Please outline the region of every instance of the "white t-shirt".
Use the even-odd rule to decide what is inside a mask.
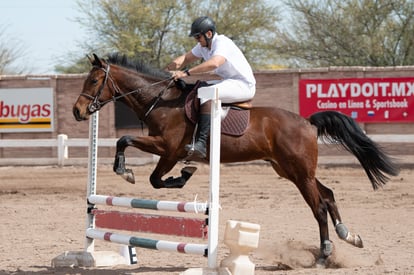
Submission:
[[[215,73],[224,79],[234,79],[241,80],[245,82],[250,86],[254,86],[256,82],[252,69],[250,65],[241,51],[236,45],[233,41],[224,35],[215,34],[212,39],[211,50],[207,47],[202,47],[199,42],[192,50],[192,53],[196,56],[205,60],[209,60],[212,56],[218,55],[222,56],[226,59],[225,63],[215,70]]]

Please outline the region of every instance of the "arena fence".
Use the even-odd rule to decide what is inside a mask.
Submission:
[[[59,165],[57,166],[74,165],[69,155],[69,148],[74,147],[89,147],[89,139],[83,138],[70,138],[65,134],[59,134],[56,139],[0,139],[0,148],[26,148],[33,147],[31,148],[42,147],[57,148],[57,156],[54,158],[17,158],[13,159],[7,158],[0,158],[0,166],[11,165]],[[374,135],[367,135],[373,140],[378,143],[414,143],[414,134],[378,134]],[[105,147],[114,148],[118,139],[116,138],[100,138],[97,145],[99,147]],[[154,155],[154,156],[147,158],[135,159],[131,159],[132,163],[141,164],[156,162],[158,157]],[[85,157],[84,161],[78,161],[78,163],[86,163],[87,159]]]

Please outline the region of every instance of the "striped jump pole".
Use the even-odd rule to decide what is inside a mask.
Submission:
[[[136,208],[155,210],[168,211],[182,212],[195,213],[207,213],[208,205],[207,203],[189,202],[165,201],[134,198],[118,197],[109,196],[101,195],[92,195],[88,197],[88,203],[91,204],[106,205],[123,207]]]
[[[207,244],[192,244],[176,242],[150,239],[137,237],[133,237],[126,235],[109,232],[88,228],[86,231],[86,236],[93,239],[98,239],[125,245],[158,250],[173,252],[177,252],[189,254],[193,254],[207,256],[208,246]]]

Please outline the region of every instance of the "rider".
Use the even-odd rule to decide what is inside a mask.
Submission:
[[[191,31],[189,36],[194,38],[198,42],[192,50],[178,57],[166,67],[169,71],[176,70],[173,75],[176,80],[191,75],[196,75],[213,71],[216,74],[221,77],[221,80],[209,81],[210,87],[216,87],[218,91],[218,97],[224,103],[231,103],[251,100],[255,94],[255,87],[256,81],[250,65],[241,51],[230,38],[216,33],[216,28],[215,23],[209,16],[203,16],[194,20],[191,26]],[[210,130],[210,120],[211,102],[206,100],[201,99],[200,115],[198,123],[199,125],[195,144],[186,144],[185,149],[190,152],[194,150],[194,156],[201,158],[206,158],[206,145]],[[189,69],[179,70],[200,59],[203,59],[203,62]]]

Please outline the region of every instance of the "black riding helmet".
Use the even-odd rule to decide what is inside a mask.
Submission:
[[[203,16],[196,19],[195,19],[191,26],[191,31],[189,35],[189,37],[193,37],[197,35],[203,35],[209,31],[210,30],[214,34],[216,30],[215,22],[209,17],[207,16]]]

